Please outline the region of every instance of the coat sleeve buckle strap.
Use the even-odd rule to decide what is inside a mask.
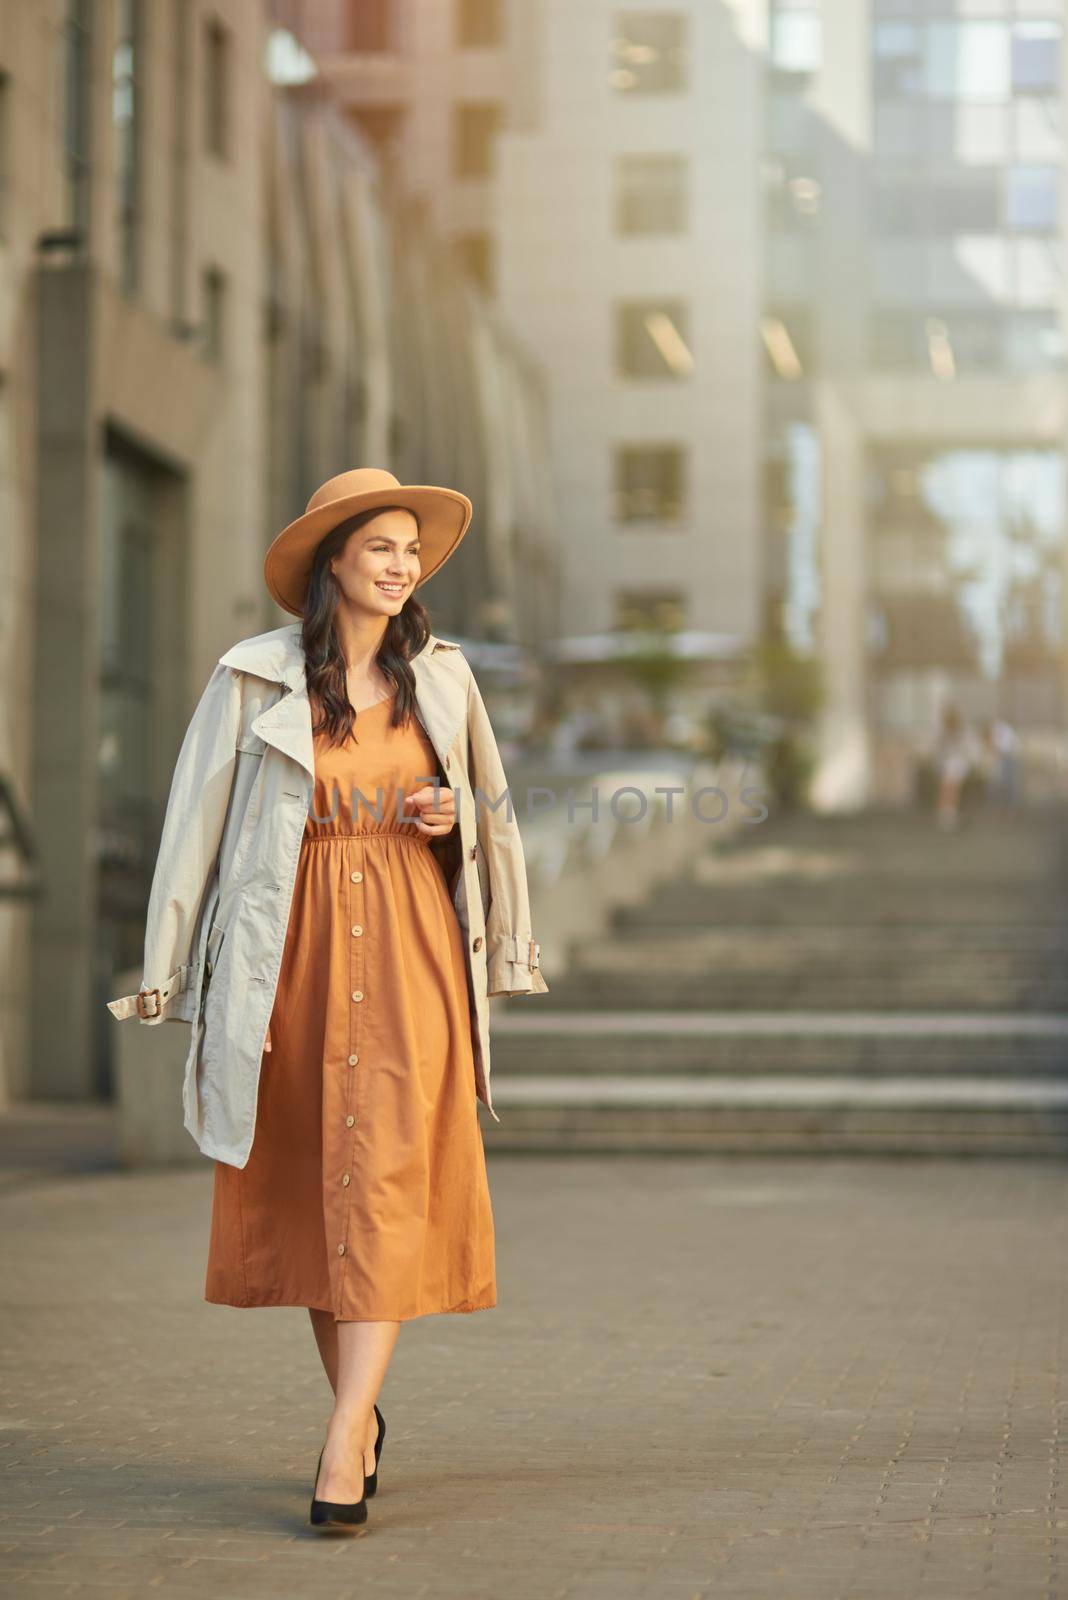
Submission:
[[[147,1020],[162,1013],[162,1007],[160,991],[158,987],[151,990],[139,992],[135,997],[137,1014],[141,1020]],[[153,1010],[147,1010],[146,1006],[150,1000],[153,1001]]]
[[[192,966],[182,964],[162,985],[149,989],[141,989],[136,993],[106,1002],[109,1010],[120,1020],[135,1015],[143,1022],[156,1023],[166,1019],[166,1011],[169,1003],[179,994],[187,989]]]
[[[526,940],[514,935],[505,940],[505,960],[514,963],[521,963],[532,969],[538,968],[540,964],[540,944],[531,938]]]

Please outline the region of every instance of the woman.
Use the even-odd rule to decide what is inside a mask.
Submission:
[[[414,592],[455,551],[470,522],[471,502],[453,490],[402,485],[388,472],[360,468],[329,480],[267,551],[267,589],[300,622],[241,642],[221,657],[185,735],[172,783],[147,914],[144,976],[138,994],[108,1003],[115,1015],[193,1023],[184,1087],[185,1125],[216,1164],[205,1299],[231,1305],[306,1305],[335,1400],[313,1487],[311,1522],[323,1527],[365,1522],[386,1428],[376,1400],[402,1320],[495,1305],[494,1232],[476,1100],[489,1108],[488,1000],[492,995],[546,992],[532,933],[522,848],[485,706],[461,650],[434,636]]]
[[[975,740],[959,709],[951,703],[943,708],[941,727],[936,750],[938,785],[937,823],[943,830],[953,830],[959,826],[962,787],[976,765],[978,753]]]

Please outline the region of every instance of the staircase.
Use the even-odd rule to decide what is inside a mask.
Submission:
[[[1005,817],[979,815],[958,834],[940,834],[928,818],[894,811],[843,818],[773,818],[695,857],[687,875],[662,882],[644,904],[619,912],[609,933],[572,948],[566,975],[551,977],[548,995],[496,1003],[492,1015],[494,1101],[501,1120],[487,1137],[495,1149],[703,1151],[1068,1154],[1068,814],[1059,806]]]

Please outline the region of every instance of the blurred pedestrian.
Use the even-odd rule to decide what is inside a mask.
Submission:
[[[1018,737],[1013,727],[1004,718],[994,717],[983,725],[983,744],[987,759],[987,799],[992,805],[1010,808],[1018,804],[1019,776]]]
[[[944,708],[941,727],[935,750],[935,767],[938,784],[937,815],[939,827],[949,831],[959,826],[961,788],[978,761],[978,747],[974,736],[957,706],[950,704]]]

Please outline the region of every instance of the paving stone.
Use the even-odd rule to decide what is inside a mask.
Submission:
[[[1068,1170],[1056,1161],[694,1156],[594,1158],[491,1154],[500,1300],[492,1316],[421,1318],[402,1329],[380,1401],[389,1423],[380,1490],[360,1537],[323,1538],[305,1520],[330,1397],[303,1309],[211,1307],[200,1297],[210,1209],[210,1171],[36,1173],[1,1187],[3,1340],[0,1346],[0,1589],[11,1596],[192,1596],[236,1600],[353,1595],[642,1600],[738,1596],[795,1600],[1068,1599],[1060,1554],[1068,1527],[1062,1496]]]

